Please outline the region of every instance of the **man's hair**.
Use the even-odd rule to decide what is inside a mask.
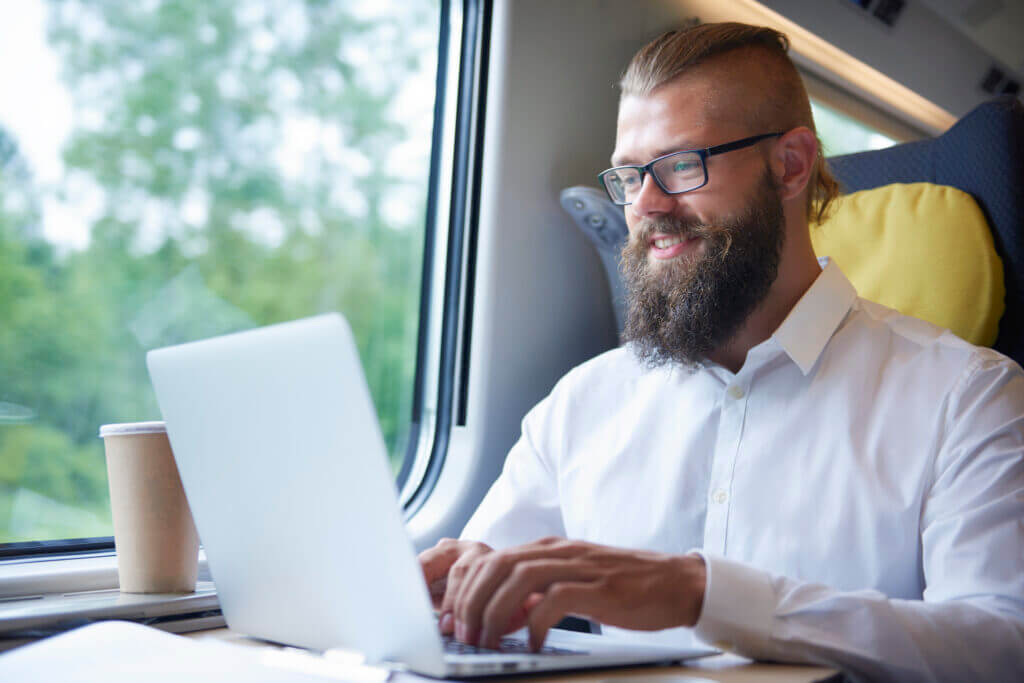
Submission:
[[[771,71],[761,97],[756,99],[749,114],[752,123],[760,128],[751,133],[785,131],[798,126],[805,126],[817,134],[807,94],[800,76],[788,55],[789,41],[786,35],[771,28],[729,22],[704,24],[667,32],[648,43],[633,57],[620,82],[622,95],[647,96],[660,87],[716,57],[738,51],[758,51],[754,59],[745,63],[751,66],[760,65]],[[839,195],[839,186],[831,173],[823,156],[821,142],[818,138],[818,155],[810,177],[806,212],[808,220],[820,223],[826,218],[831,203]]]

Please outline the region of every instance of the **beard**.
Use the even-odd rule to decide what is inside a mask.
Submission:
[[[713,351],[729,342],[754,310],[763,302],[776,278],[785,236],[782,203],[773,177],[766,169],[755,196],[743,210],[731,217],[709,224],[673,218],[646,220],[640,223],[622,252],[621,268],[627,291],[627,315],[623,336],[639,359],[650,368],[676,362],[692,368]],[[668,261],[652,263],[648,256],[651,236],[657,233],[685,238],[701,237],[704,245],[704,254],[686,253]]]

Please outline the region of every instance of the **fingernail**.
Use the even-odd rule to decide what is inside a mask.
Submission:
[[[451,634],[453,626],[453,617],[451,612],[444,612],[441,616],[439,622],[439,626],[441,633],[446,635]]]
[[[460,641],[465,642],[466,628],[464,623],[460,621],[455,621],[455,634],[456,638]]]

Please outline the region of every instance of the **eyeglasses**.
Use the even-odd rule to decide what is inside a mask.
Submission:
[[[666,195],[680,194],[703,187],[708,181],[706,162],[707,157],[751,146],[764,139],[781,136],[782,131],[749,137],[704,149],[680,151],[661,156],[644,165],[628,165],[611,168],[602,172],[598,176],[610,198],[617,205],[627,205],[633,203],[642,187],[645,174],[650,174],[657,185]]]

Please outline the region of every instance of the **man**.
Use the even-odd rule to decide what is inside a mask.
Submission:
[[[440,627],[465,642],[494,647],[502,634],[527,624],[534,648],[565,614],[583,615],[608,627],[659,632],[651,638],[683,638],[687,626],[705,640],[755,658],[831,664],[861,678],[901,680],[1015,679],[1024,675],[1024,373],[1009,358],[860,298],[835,264],[820,265],[811,248],[809,222],[821,219],[836,191],[820,153],[806,93],[788,55],[786,38],[770,29],[721,23],[662,35],[637,53],[623,77],[613,168],[600,175],[613,201],[623,205],[631,237],[622,258],[630,298],[625,345],[573,369],[528,416],[504,469],[458,541],[446,540],[420,555],[424,572],[441,612]]]

